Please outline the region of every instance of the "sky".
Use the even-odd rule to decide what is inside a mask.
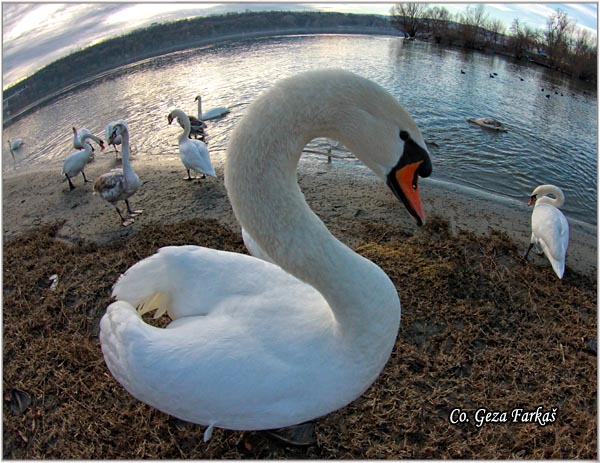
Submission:
[[[132,30],[153,24],[191,17],[225,13],[230,11],[259,10],[312,10],[387,15],[393,3],[346,2],[342,3],[292,3],[288,2],[258,3],[253,2],[197,3],[162,3],[158,2],[134,3],[90,3],[72,2],[68,3],[8,2],[2,1],[2,65],[3,89],[30,75],[42,67],[68,54],[108,38],[126,33]],[[520,22],[535,28],[545,28],[547,17],[559,8],[564,11],[580,26],[597,34],[597,3],[484,3],[486,12],[491,19],[499,19],[509,26],[513,19],[519,18]],[[467,3],[430,3],[434,5],[445,6],[452,13],[463,12]]]

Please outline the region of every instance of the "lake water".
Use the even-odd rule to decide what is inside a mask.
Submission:
[[[318,35],[233,41],[158,57],[118,69],[84,86],[67,93],[3,129],[3,176],[32,169],[51,169],[59,176],[63,159],[73,151],[71,126],[86,127],[104,138],[104,127],[110,121],[123,118],[128,121],[136,163],[144,162],[144,156],[177,156],[177,138],[181,128],[167,125],[167,114],[174,106],[196,116],[195,95],[202,94],[204,111],[216,106],[229,106],[232,112],[222,120],[208,122],[209,148],[215,166],[223,162],[229,134],[255,97],[281,78],[306,70],[327,67],[344,68],[376,81],[400,100],[415,120],[429,146],[434,167],[433,178],[478,189],[508,201],[526,201],[534,187],[543,183],[557,184],[565,191],[566,203],[563,209],[568,217],[592,224],[597,224],[597,96],[595,90],[539,66],[519,64],[503,57],[443,49],[429,43],[411,42],[395,37],[332,35]],[[465,117],[495,117],[508,127],[507,133],[490,132],[466,122]],[[334,148],[333,153],[343,158],[333,162],[363,175],[366,168],[342,148]],[[22,138],[27,142],[13,161],[7,148],[6,139]],[[326,140],[316,140],[309,149],[323,151],[330,145]],[[324,157],[308,153],[303,163],[323,163]]]

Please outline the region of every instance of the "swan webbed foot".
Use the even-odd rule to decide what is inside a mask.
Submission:
[[[134,219],[130,217],[131,218],[123,219],[122,222],[122,226],[125,227],[132,225],[134,223]]]
[[[92,181],[87,179],[84,172],[82,170],[81,172],[84,180],[84,184],[87,183],[91,183]]]
[[[313,421],[278,429],[267,431],[266,432],[269,436],[288,445],[299,446],[308,446],[316,444],[315,426]]]
[[[195,177],[191,177],[190,171],[188,168],[187,171],[188,176],[183,178],[183,179],[187,181],[191,181],[195,179]]]

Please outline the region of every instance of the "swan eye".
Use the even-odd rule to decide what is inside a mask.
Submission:
[[[405,141],[409,139],[410,137],[409,133],[407,131],[401,130],[399,135],[401,139],[401,140]]]

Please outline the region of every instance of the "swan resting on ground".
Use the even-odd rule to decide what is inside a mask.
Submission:
[[[189,139],[191,127],[189,119],[185,112],[180,109],[173,109],[168,116],[168,121],[170,125],[176,117],[180,125],[184,128],[182,134],[178,137],[180,158],[186,169],[188,176],[184,180],[193,180],[190,174],[190,169],[203,174],[204,179],[206,175],[217,177],[210,159],[209,152],[205,143],[199,140]]]
[[[110,146],[118,136],[122,141],[122,170],[118,169],[113,170],[98,177],[94,184],[94,192],[98,194],[105,200],[113,205],[120,217],[123,226],[128,226],[134,222],[133,217],[143,212],[142,210],[132,211],[128,199],[136,192],[140,185],[140,181],[133,169],[129,158],[130,152],[128,125],[123,119],[109,124],[112,128],[107,142]],[[123,216],[117,205],[117,201],[124,201],[130,216],[127,220]]]
[[[100,340],[105,360],[114,377],[136,398],[164,412],[184,420],[206,425],[205,440],[209,440],[214,427],[238,430],[264,430],[290,426],[320,417],[354,401],[374,382],[385,365],[394,346],[400,322],[400,301],[394,284],[380,268],[333,237],[321,220],[310,210],[297,183],[296,170],[304,145],[320,135],[339,140],[386,183],[418,224],[422,224],[424,216],[418,189],[418,178],[431,175],[432,166],[422,135],[410,116],[394,97],[376,83],[340,69],[306,72],[279,82],[252,103],[230,138],[225,169],[225,185],[236,217],[245,231],[274,264],[251,256],[194,246],[166,247],[128,269],[113,286],[114,301],[101,320]],[[157,317],[166,312],[173,321],[164,330],[144,323],[140,314],[157,309]]]
[[[532,248],[539,253],[543,253],[550,262],[554,271],[561,280],[565,269],[565,261],[569,238],[569,226],[566,218],[558,208],[564,204],[564,195],[561,189],[553,185],[540,185],[533,190],[528,206],[534,205],[531,221],[531,227],[532,231],[530,245],[525,256],[526,260]],[[551,194],[556,197],[551,199],[547,194]]]
[[[80,173],[81,173],[85,183],[90,182],[86,177],[84,171],[85,166],[89,162],[93,149],[91,145],[87,140],[90,139],[96,142],[100,146],[101,150],[104,150],[104,144],[102,140],[89,132],[82,135],[80,139],[84,147],[84,149],[75,152],[69,155],[64,161],[62,173],[65,176],[69,183],[69,188],[71,192],[75,187],[70,179]]]

